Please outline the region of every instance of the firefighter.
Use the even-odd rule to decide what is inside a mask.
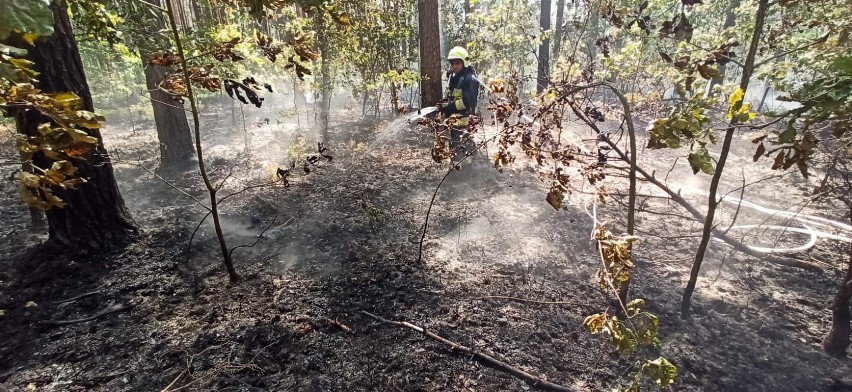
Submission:
[[[465,48],[457,46],[449,51],[447,58],[451,68],[447,75],[449,79],[447,94],[439,105],[441,113],[448,119],[447,123],[452,127],[451,134],[451,146],[456,152],[456,157],[463,156],[458,147],[461,140],[469,123],[469,117],[475,113],[480,85],[473,68],[468,64],[469,54]],[[473,146],[467,146],[468,150]]]

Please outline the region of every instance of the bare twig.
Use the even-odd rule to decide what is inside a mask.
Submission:
[[[100,291],[102,290],[98,290],[90,292],[89,292],[82,294],[66,299],[54,302],[54,304],[60,304],[72,302],[80,299],[85,298],[96,295],[102,292]]]
[[[173,379],[174,380],[163,389],[162,388],[161,392],[168,392],[173,385],[187,373],[187,369],[185,369],[179,373],[177,377]]]
[[[445,181],[453,171],[457,171],[461,164],[463,162],[469,159],[483,147],[501,135],[498,131],[495,135],[488,139],[479,143],[473,151],[457,162],[453,163],[452,167],[448,170],[437,185],[430,201],[430,203],[427,209],[421,237],[419,244],[419,248],[417,262],[422,264],[423,250],[423,246],[428,228],[429,218],[438,192]]]
[[[341,330],[342,331],[348,334],[353,334],[354,332],[352,328],[342,323],[337,320],[329,318],[325,318],[325,321]]]
[[[444,338],[434,333],[423,328],[407,322],[401,322],[388,320],[373,314],[362,310],[361,314],[385,324],[406,328],[417,332],[427,337],[450,347],[451,351],[458,351],[469,355],[494,368],[508,373],[523,380],[532,387],[550,391],[565,392],[573,392],[574,389],[547,381],[544,378],[535,376],[516,367],[512,366],[489,355],[477,351]]]
[[[126,304],[115,304],[107,308],[102,310],[91,316],[79,319],[63,320],[44,320],[39,322],[40,325],[55,326],[60,326],[81,323],[91,321],[110,314],[126,311],[133,308],[135,304],[130,303]]]
[[[138,167],[139,167],[146,171],[157,178],[170,187],[174,189],[184,195],[190,198],[207,211],[211,211],[211,209],[197,198],[194,196],[179,188],[158,174],[142,164],[138,163],[124,162]]]
[[[263,236],[276,221],[278,217],[274,217],[273,219],[264,229],[257,237],[254,242],[250,245],[239,245],[234,247],[230,250],[229,255],[231,255],[236,249],[245,248],[250,248],[255,246],[260,240]],[[291,218],[283,224],[285,225],[293,219]]]
[[[265,187],[277,184],[277,183],[281,182],[281,179],[276,179],[276,180],[264,183],[251,185],[247,186],[240,190],[229,194],[220,198],[217,202],[217,204],[220,204],[229,198],[240,194],[252,189]]]
[[[749,248],[736,239],[725,234],[716,228],[713,232],[714,237],[719,239],[738,250],[753,257],[764,260],[774,264],[794,267],[814,271],[822,271],[822,267],[812,263],[776,257],[757,252]],[[704,215],[678,193],[674,191],[645,170],[637,166],[637,173],[643,176],[646,180],[665,192],[670,198],[689,212],[696,221],[703,222],[705,219]],[[622,160],[626,161],[628,158],[619,147],[607,139],[604,139],[618,156]]]
[[[577,303],[573,301],[540,301],[517,297],[507,296],[484,296],[480,299],[502,299],[534,304],[545,304],[554,305],[565,304],[576,305]]]
[[[191,248],[194,238],[200,227],[206,219],[210,216],[212,212],[208,212],[202,219],[195,228],[187,244],[185,263],[188,263],[191,257],[191,252],[192,248]]]

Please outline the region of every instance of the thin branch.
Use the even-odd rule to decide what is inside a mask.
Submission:
[[[534,304],[542,304],[557,305],[562,304],[577,305],[576,301],[541,301],[528,299],[524,298],[507,296],[484,296],[480,299],[502,299]]]
[[[82,294],[66,299],[54,302],[54,304],[60,304],[72,302],[80,299],[85,298],[96,295],[102,292],[100,291],[102,290],[98,290],[90,292],[89,292]]]
[[[158,5],[157,5],[150,3],[147,2],[143,0],[136,0],[140,3],[145,5],[149,7],[166,13],[167,9]]]
[[[217,202],[217,204],[220,204],[230,197],[238,195],[252,189],[265,187],[274,185],[282,181],[278,179],[273,181],[265,183],[258,184],[247,186],[240,190],[229,194],[221,198]]]
[[[498,131],[494,136],[482,142],[469,154],[457,162],[453,164],[451,168],[444,175],[436,187],[431,199],[427,210],[422,232],[421,238],[419,242],[419,247],[417,263],[422,263],[423,251],[423,246],[427,232],[430,214],[438,192],[445,181],[453,171],[456,171],[460,164],[470,158],[484,146],[488,143],[494,140],[502,134]]]
[[[755,69],[772,61],[798,51],[807,49],[813,46],[818,43],[823,42],[828,39],[831,32],[829,30],[826,34],[810,43],[779,53],[755,64],[754,67]]]
[[[572,388],[550,382],[541,377],[536,376],[510,365],[491,356],[477,351],[444,338],[434,333],[423,328],[407,322],[401,322],[388,320],[373,314],[365,311],[361,311],[362,314],[376,321],[386,324],[413,330],[433,340],[449,346],[451,351],[458,351],[469,355],[487,365],[510,374],[523,380],[532,387],[544,390],[560,392],[575,392]]]
[[[212,213],[210,210],[202,219],[197,225],[192,233],[187,245],[185,263],[188,263],[191,257],[192,243],[196,234],[203,223]]]
[[[176,190],[182,194],[190,198],[207,211],[211,211],[211,208],[207,206],[202,202],[194,196],[181,189],[174,185],[164,178],[145,166],[141,164],[137,163],[125,162],[125,163],[139,167],[143,169],[160,180],[167,185],[172,188]]]
[[[91,321],[110,314],[126,311],[133,308],[135,304],[130,303],[128,304],[115,304],[91,316],[79,319],[61,320],[43,320],[38,323],[42,325],[53,326],[59,326],[76,324]]]
[[[230,255],[236,250],[242,248],[250,248],[255,246],[260,240],[263,236],[277,220],[277,217],[275,217],[257,237],[254,242],[250,245],[239,245],[230,249],[229,254]],[[290,218],[284,225],[288,224],[294,218]]]

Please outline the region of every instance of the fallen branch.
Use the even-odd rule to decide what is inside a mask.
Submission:
[[[136,304],[115,304],[102,310],[91,316],[79,319],[63,320],[43,320],[38,323],[42,325],[53,326],[59,326],[76,324],[91,321],[110,314],[126,311],[132,309]]]
[[[484,296],[480,299],[498,299],[511,300],[519,302],[535,304],[548,304],[552,305],[561,304],[569,304],[573,305],[577,304],[576,302],[564,301],[541,301],[528,299],[524,298],[507,296]]]
[[[181,378],[187,373],[187,370],[184,370],[180,372],[177,377],[173,379],[174,380],[163,389],[162,388],[161,392],[168,392],[173,385]]]
[[[352,328],[334,319],[329,318],[325,318],[326,321],[330,324],[336,327],[345,333],[349,334],[353,334],[354,333]]]
[[[573,392],[574,390],[568,387],[552,383],[539,377],[533,375],[490,356],[446,339],[425,329],[407,322],[391,321],[365,311],[361,311],[362,314],[372,319],[383,323],[413,330],[427,337],[450,347],[453,351],[457,350],[465,353],[479,360],[485,364],[510,374],[523,380],[532,387],[550,391],[565,392]]]
[[[71,302],[84,298],[96,295],[102,292],[100,291],[102,290],[97,290],[95,291],[89,292],[72,297],[67,299],[54,302],[54,304],[62,304]]]

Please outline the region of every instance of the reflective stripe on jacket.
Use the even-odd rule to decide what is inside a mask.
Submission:
[[[459,74],[450,74],[447,96],[450,104],[447,108],[446,115],[459,114],[466,116],[473,114],[477,105],[478,94],[480,85],[478,80],[472,67],[466,66]]]

